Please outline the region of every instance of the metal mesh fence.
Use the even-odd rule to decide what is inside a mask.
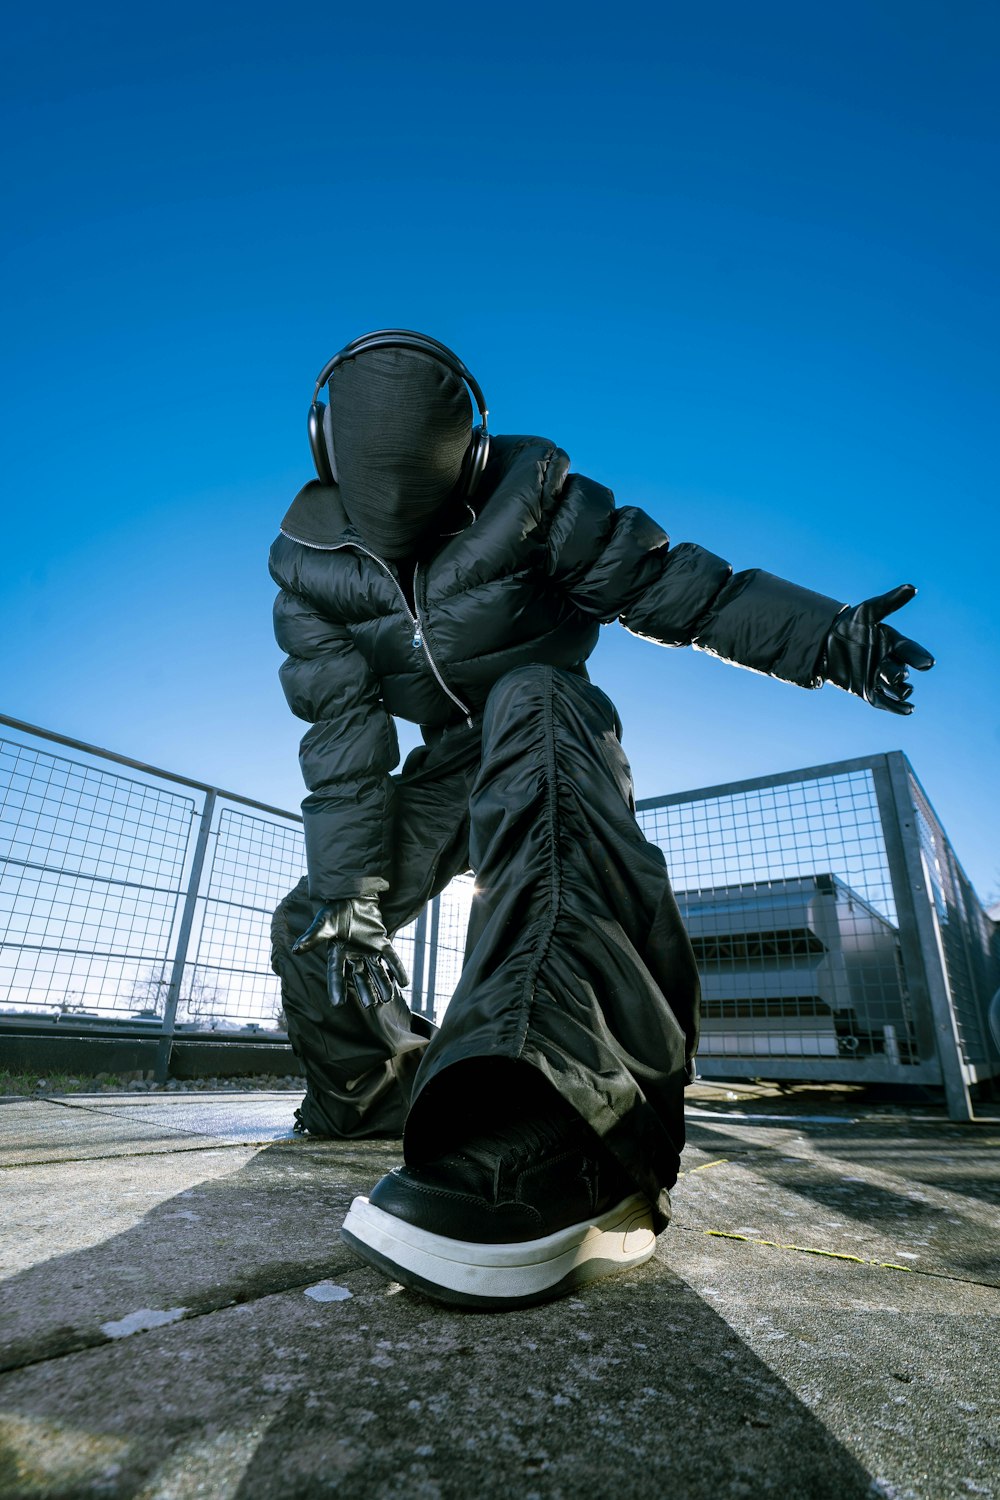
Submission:
[[[212,832],[212,858],[198,898],[192,962],[187,966],[178,1009],[178,1021],[217,1029],[282,1028],[283,1020],[279,980],[270,967],[270,923],[274,908],[305,872],[304,839],[300,823],[290,817],[284,822],[222,805]],[[415,924],[409,924],[394,939],[404,963],[412,973]]]
[[[236,1032],[283,1028],[279,981],[270,968],[270,919],[274,908],[305,872],[304,841],[299,817],[255,804],[232,806],[225,795],[193,782],[183,791],[167,773],[124,774],[114,763],[123,759],[82,746],[74,759],[47,747],[3,737],[0,741],[0,1015],[157,1025],[163,1022],[172,988],[176,990],[175,1023],[180,1028]],[[454,899],[443,899],[442,963],[427,965],[431,988],[424,1006],[445,1005],[462,959],[456,949]],[[394,939],[405,964],[413,971],[416,924],[409,924]],[[204,864],[196,871],[195,832],[203,821],[208,824]],[[184,907],[191,908],[185,936]]]
[[[472,876],[460,876],[432,903],[428,947],[428,972],[426,992],[431,1004],[429,1012],[440,1022],[458,982],[463,964],[466,935],[473,896],[474,882]]]
[[[943,1082],[958,1113],[970,1083],[1000,1071],[985,1015],[999,980],[997,927],[986,917],[925,795],[900,753],[644,801],[636,813],[647,837],[662,847],[703,978],[703,1028],[699,1062],[703,1072]],[[0,1015],[112,1022],[117,1025],[238,1031],[283,1029],[280,989],[269,963],[270,913],[305,870],[299,817],[6,719],[20,733],[0,739]],[[474,881],[462,876],[394,941],[413,978],[411,1005],[440,1022],[461,971]],[[953,1031],[953,1055],[941,1039]]]
[[[222,806],[213,833],[211,859],[203,885],[192,962],[185,977],[177,1013],[179,1022],[218,1026],[275,1026],[282,1010],[279,983],[269,966],[269,916],[283,895],[297,882],[304,870],[303,835],[297,825],[272,821],[244,811]]]
[[[854,767],[824,775],[780,778],[642,803],[637,814],[647,836],[662,848],[702,974],[703,998],[700,1067],[707,1072],[740,1058],[766,1069],[765,1059],[793,1059],[812,1076],[825,1061],[862,1063],[875,1058],[902,1074],[922,1059],[901,957],[896,907],[879,805],[871,767]]]
[[[163,978],[163,966],[184,892],[184,873],[195,809],[192,796],[71,760],[45,750],[4,740],[0,745],[0,1010],[128,1016],[145,1009]]]

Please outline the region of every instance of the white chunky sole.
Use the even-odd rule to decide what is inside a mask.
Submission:
[[[417,1227],[383,1211],[363,1197],[355,1198],[341,1232],[342,1239],[369,1263],[394,1280],[447,1304],[478,1309],[506,1309],[527,1306],[557,1297],[584,1283],[645,1263],[654,1253],[655,1239],[649,1205],[644,1196],[635,1193],[593,1220],[586,1220],[539,1239],[509,1244],[485,1244],[451,1239]]]

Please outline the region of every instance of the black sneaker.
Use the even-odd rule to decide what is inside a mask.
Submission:
[[[391,1278],[449,1305],[483,1309],[509,1309],[547,1301],[587,1282],[642,1263],[652,1257],[655,1240],[649,1203],[582,1121],[542,1118],[516,1122],[493,1134],[481,1134],[425,1166],[396,1168],[380,1180],[368,1198],[355,1198],[342,1230],[342,1237],[361,1257]]]

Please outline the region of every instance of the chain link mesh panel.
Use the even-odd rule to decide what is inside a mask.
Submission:
[[[270,969],[270,917],[281,898],[296,884],[306,868],[302,828],[292,822],[278,822],[222,805],[211,836],[211,855],[203,881],[196,921],[196,936],[189,951],[193,956],[185,968],[177,1011],[178,1024],[242,1029],[250,1025],[274,1028],[279,1023],[281,1008],[279,981]]]
[[[427,991],[434,1017],[439,1024],[460,977],[463,965],[466,937],[475,883],[471,876],[458,876],[432,904]]]
[[[986,1077],[1000,1068],[985,1019],[1000,967],[996,926],[984,914],[926,797],[901,756],[881,757],[642,802],[637,815],[647,837],[662,847],[703,979],[702,1067],[719,1073],[734,1065],[766,1075],[770,1058],[778,1076],[835,1076],[928,1077],[920,1065],[935,1067],[935,1027],[925,999],[912,1001],[911,987],[925,997],[934,954],[901,944],[897,897],[932,913],[941,966],[964,1063]],[[0,738],[0,1016],[88,1017],[157,1027],[169,994],[177,996],[177,1025],[194,1029],[283,1029],[279,986],[269,964],[269,924],[274,908],[305,870],[301,819],[81,745],[58,755],[45,742],[61,738],[30,729],[27,743]],[[461,972],[474,881],[460,877],[394,941],[413,978],[413,1005],[440,1022]],[[915,815],[923,870],[909,872],[908,890],[893,891],[885,829],[898,852],[900,823]],[[875,782],[896,761],[905,768],[908,791],[879,805]],[[203,847],[206,856],[197,890],[189,887]],[[894,869],[917,863],[896,853]]]
[[[121,1018],[161,1014],[172,934],[184,891],[183,879],[196,807],[191,796],[4,739],[0,754],[0,1011],[76,1015],[109,1014]]]
[[[695,793],[642,805],[637,815],[648,837],[664,850],[679,906],[695,950],[703,985],[701,1064],[709,1070],[726,1058],[858,1061],[876,1057],[901,1071],[920,1060],[908,993],[902,970],[894,897],[872,771],[862,770],[732,789],[708,796]]]

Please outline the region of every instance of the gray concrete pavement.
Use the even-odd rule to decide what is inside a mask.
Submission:
[[[0,1104],[0,1496],[253,1500],[320,1496],[527,1497],[768,1495],[933,1500],[980,1495],[1000,1500],[1000,1289],[997,1125],[954,1126],[930,1109],[862,1108],[843,1090],[796,1101],[748,1087],[695,1089],[674,1222],[649,1265],[541,1309],[498,1315],[452,1313],[380,1279],[339,1244],[337,1234],[349,1201],[399,1159],[397,1142],[342,1145],[290,1136],[292,1095],[100,1096]]]

